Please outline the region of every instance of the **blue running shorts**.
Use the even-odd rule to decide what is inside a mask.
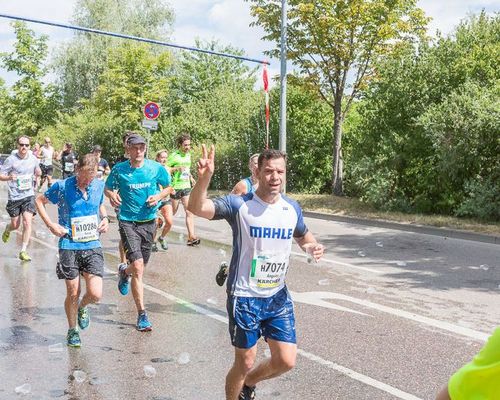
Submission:
[[[246,349],[253,347],[261,336],[267,339],[271,339],[282,342],[296,343],[295,319],[294,314],[293,303],[286,288],[285,287],[273,296],[264,298],[256,297],[242,297],[229,295],[227,301],[227,310],[229,318],[229,331],[233,346]]]

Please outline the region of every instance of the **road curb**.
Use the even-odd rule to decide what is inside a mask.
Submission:
[[[447,228],[443,228],[420,225],[399,223],[381,220],[370,219],[341,215],[330,214],[317,212],[306,211],[302,212],[305,217],[319,219],[356,224],[367,226],[377,227],[404,231],[457,239],[473,241],[486,243],[500,245],[500,236],[477,233],[473,232],[456,230]]]

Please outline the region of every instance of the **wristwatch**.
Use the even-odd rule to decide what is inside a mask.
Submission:
[[[101,220],[107,219],[108,221],[108,223],[110,223],[110,219],[109,216],[105,215],[107,216],[103,216],[102,215]]]

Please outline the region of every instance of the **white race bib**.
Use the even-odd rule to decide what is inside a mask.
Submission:
[[[252,261],[252,267],[250,273],[249,282],[251,287],[263,289],[264,288],[272,289],[278,287],[284,282],[288,267],[289,261],[289,255],[281,254],[257,254]]]
[[[71,229],[72,237],[73,241],[78,242],[85,242],[97,240],[99,239],[98,226],[98,222],[97,215],[92,215],[88,216],[75,217],[71,218]]]
[[[32,188],[33,186],[33,175],[18,175],[16,181],[18,190],[28,190]]]
[[[74,170],[74,163],[72,163],[66,162],[65,164],[64,171],[67,172],[73,172]]]
[[[190,174],[189,169],[185,168],[183,168],[180,176],[180,180],[185,181],[189,181],[190,177]]]

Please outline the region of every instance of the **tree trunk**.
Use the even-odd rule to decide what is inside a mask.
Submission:
[[[334,195],[343,196],[343,171],[342,148],[342,125],[343,121],[341,109],[341,97],[337,95],[335,99],[334,110],[333,141],[333,160],[332,183],[332,191]]]

